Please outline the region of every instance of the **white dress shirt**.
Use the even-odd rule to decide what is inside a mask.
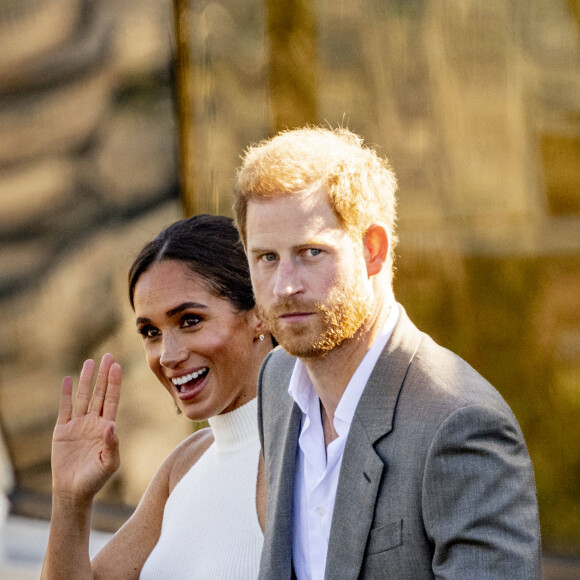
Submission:
[[[297,456],[294,487],[293,553],[293,564],[298,580],[323,580],[325,572],[328,544],[341,463],[345,445],[355,411],[366,384],[381,353],[392,333],[399,316],[398,306],[394,303],[381,330],[350,380],[336,408],[333,424],[338,437],[325,448],[320,409],[320,401],[303,363],[297,359],[291,378],[288,391],[302,411],[302,419]]]

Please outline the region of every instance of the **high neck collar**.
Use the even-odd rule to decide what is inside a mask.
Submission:
[[[258,439],[257,420],[257,399],[255,398],[249,402],[227,413],[212,417],[208,420],[214,436],[216,451],[219,453],[228,453],[244,447]]]

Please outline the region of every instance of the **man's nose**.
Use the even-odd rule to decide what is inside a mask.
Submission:
[[[276,271],[276,277],[274,289],[274,294],[280,298],[286,298],[302,291],[302,287],[297,266],[290,260],[281,260]]]
[[[187,359],[189,355],[189,351],[185,346],[180,338],[170,333],[163,336],[162,354],[160,360],[161,365],[167,368],[174,368]]]

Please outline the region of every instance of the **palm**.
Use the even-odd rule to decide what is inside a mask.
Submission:
[[[63,383],[59,416],[53,435],[52,455],[53,492],[81,498],[92,498],[118,468],[119,464],[118,439],[115,433],[115,421],[120,392],[121,374],[119,365],[114,364],[111,355],[104,355],[92,396],[90,398],[90,388],[94,365],[93,361],[87,361],[81,373],[74,412],[72,408],[72,381],[68,377]]]
[[[78,494],[96,493],[117,468],[118,464],[118,447],[110,443],[110,431],[114,423],[99,417],[87,415],[73,418],[66,424],[57,424],[53,435],[52,454],[53,484],[57,490]]]

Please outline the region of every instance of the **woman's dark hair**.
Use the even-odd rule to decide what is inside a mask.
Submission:
[[[203,214],[175,222],[164,230],[143,248],[131,267],[128,277],[130,303],[133,308],[135,287],[141,275],[156,263],[167,260],[174,260],[182,262],[194,272],[203,278],[209,290],[217,296],[227,299],[238,311],[247,311],[254,307],[255,303],[251,283],[247,258],[232,219],[226,217]]]

